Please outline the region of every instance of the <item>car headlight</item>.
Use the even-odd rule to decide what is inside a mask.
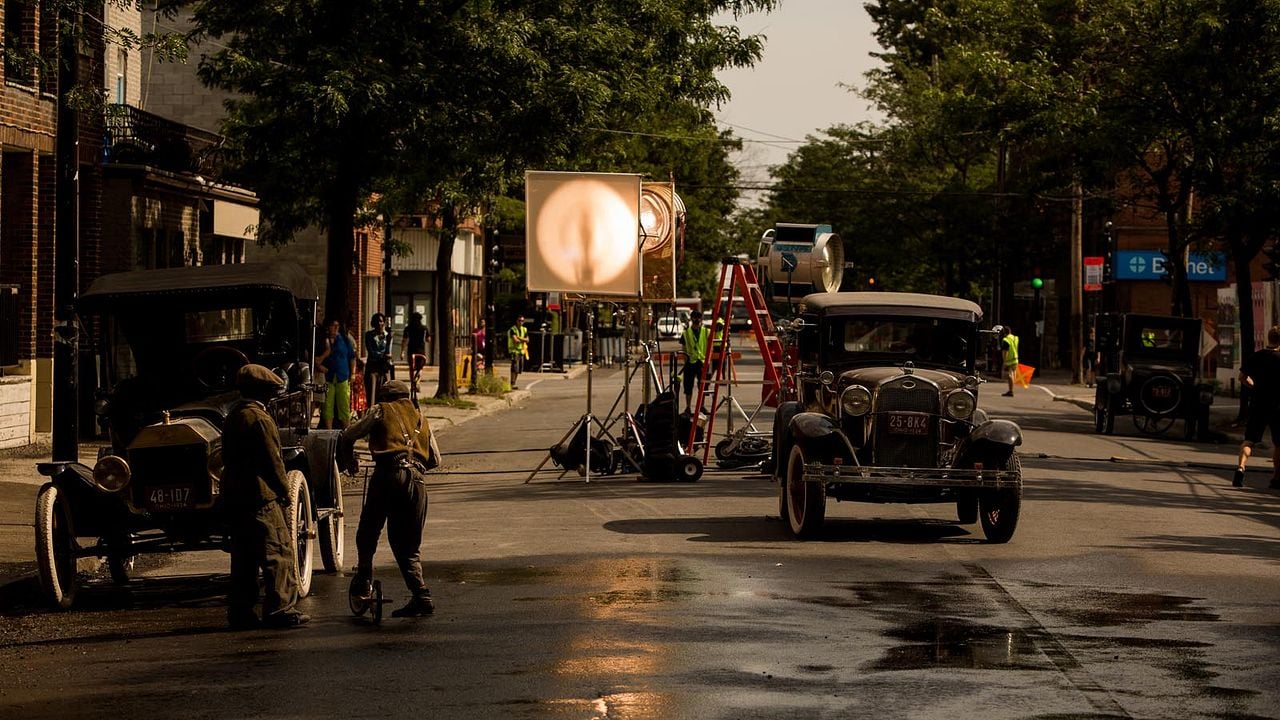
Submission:
[[[841,394],[841,409],[843,414],[853,417],[857,417],[867,414],[871,409],[871,394],[867,388],[857,385],[852,385]]]
[[[966,419],[972,415],[976,407],[976,401],[974,396],[966,390],[957,390],[948,395],[946,402],[946,411],[949,416],[955,419]]]
[[[131,473],[128,463],[122,457],[108,454],[99,459],[93,468],[93,480],[102,491],[114,493],[124,489],[130,481]]]

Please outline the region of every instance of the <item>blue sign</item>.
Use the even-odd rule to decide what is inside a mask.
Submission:
[[[1116,251],[1114,255],[1114,279],[1119,280],[1160,280],[1168,274],[1165,264],[1169,259],[1159,251]],[[1189,252],[1186,264],[1186,272],[1188,281],[1211,282],[1223,282],[1227,281],[1226,256],[1221,252]]]

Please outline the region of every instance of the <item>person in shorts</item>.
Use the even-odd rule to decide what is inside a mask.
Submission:
[[[1242,384],[1250,388],[1252,399],[1249,405],[1244,439],[1239,450],[1238,460],[1232,483],[1233,487],[1242,487],[1248,460],[1252,453],[1253,445],[1261,441],[1264,429],[1269,429],[1272,446],[1273,474],[1269,485],[1270,489],[1280,489],[1280,324],[1268,329],[1266,347],[1250,355],[1242,364],[1239,377]]]

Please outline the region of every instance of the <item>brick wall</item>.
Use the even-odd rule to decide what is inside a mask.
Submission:
[[[19,286],[19,321],[17,343],[19,359],[28,360],[35,358],[37,320],[36,305],[32,302],[36,289],[36,271],[38,260],[35,234],[38,190],[35,154],[29,152],[4,152],[0,163],[0,247],[3,251],[0,261],[0,283]]]

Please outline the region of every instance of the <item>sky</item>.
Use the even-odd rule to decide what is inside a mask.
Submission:
[[[799,147],[805,138],[835,124],[849,124],[880,118],[867,102],[840,84],[864,87],[863,74],[878,64],[869,54],[880,49],[873,36],[874,26],[859,0],[781,0],[780,7],[770,13],[752,13],[736,21],[743,34],[766,35],[762,59],[751,68],[723,70],[717,76],[732,92],[731,100],[715,113],[718,124],[746,140],[743,151],[732,157],[745,182],[767,182],[769,166],[784,163],[789,152]],[[735,22],[731,15],[721,15],[716,22],[730,24]],[[750,204],[757,200],[748,194],[742,199]]]

